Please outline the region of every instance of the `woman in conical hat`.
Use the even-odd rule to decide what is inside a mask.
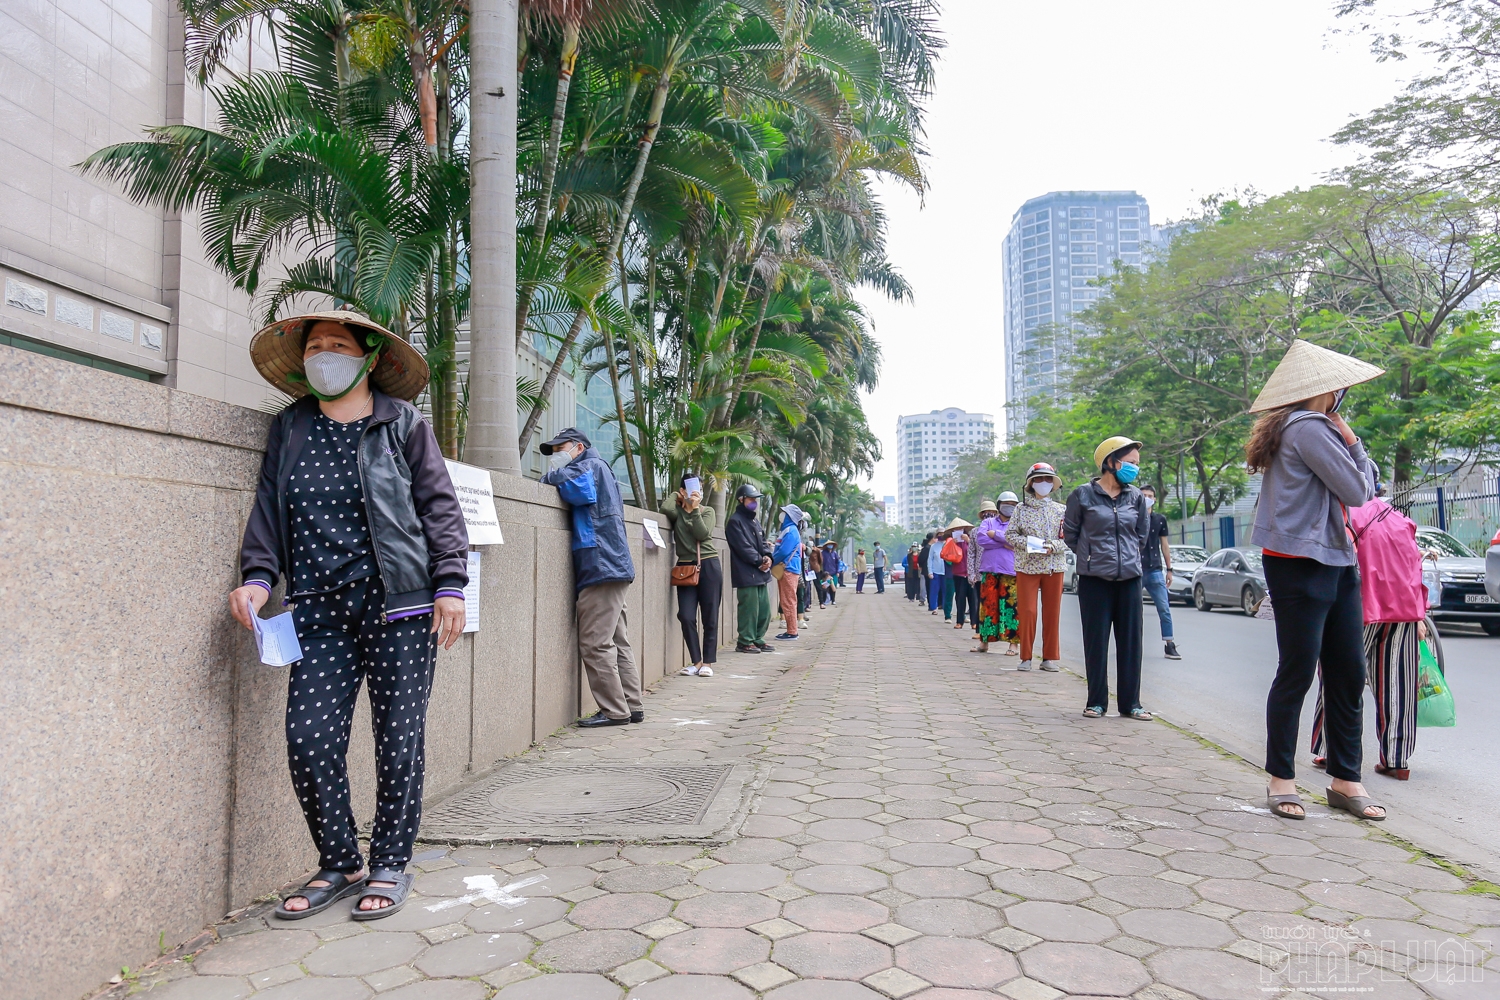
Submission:
[[[1327,770],[1332,780],[1327,795],[1329,806],[1368,820],[1384,820],[1385,809],[1368,796],[1361,782],[1362,721],[1365,674],[1361,589],[1354,548],[1346,528],[1346,509],[1360,507],[1374,497],[1378,473],[1362,444],[1339,411],[1348,388],[1383,375],[1380,367],[1296,340],[1269,379],[1250,410],[1260,414],[1246,449],[1249,470],[1264,474],[1252,538],[1261,548],[1278,639],[1279,665],[1267,703],[1268,804],[1274,816],[1301,821],[1307,812],[1296,792],[1294,761],[1302,703],[1320,668],[1326,707]]]
[[[337,310],[274,322],[254,336],[249,351],[266,381],[295,398],[271,425],[258,488],[240,549],[242,585],[230,594],[230,613],[249,630],[277,584],[283,583],[303,659],[291,664],[285,725],[292,782],[320,859],[319,872],[284,899],[276,914],[285,921],[306,918],[353,896],[352,919],[369,921],[395,913],[406,903],[415,876],[406,872],[421,814],[425,720],[437,642],[450,647],[464,628],[468,538],[463,514],[432,429],[411,402],[428,382],[427,364],[405,341],[361,314]],[[368,688],[378,761],[376,805],[366,867],[351,806],[345,756],[360,685]]]

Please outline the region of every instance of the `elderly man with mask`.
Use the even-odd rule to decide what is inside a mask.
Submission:
[[[629,643],[626,598],[635,573],[630,553],[619,484],[612,470],[582,432],[570,427],[538,447],[543,454],[551,457],[552,469],[541,479],[544,484],[556,486],[562,499],[571,506],[572,554],[576,593],[576,615],[580,656],[599,712],[576,723],[581,727],[621,725],[644,720],[640,675]]]

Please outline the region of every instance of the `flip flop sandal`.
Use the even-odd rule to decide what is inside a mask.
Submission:
[[[1082,714],[1084,718],[1101,718],[1104,714],[1104,710],[1098,707],[1089,706],[1085,709]]]
[[[365,921],[379,919],[393,914],[403,907],[408,898],[415,879],[414,874],[394,869],[385,869],[375,868],[370,871],[369,882],[392,882],[396,884],[391,887],[366,886],[351,912],[351,918],[358,921]],[[360,908],[359,903],[368,897],[382,898],[390,901],[391,905],[377,909],[365,910]]]
[[[969,651],[972,653],[979,654],[988,654],[990,650],[986,649],[977,648],[973,648]]]
[[[1314,756],[1311,762],[1314,767],[1326,771],[1327,767],[1327,760],[1326,756]]]
[[[1331,809],[1341,809],[1360,819],[1373,822],[1385,821],[1386,816],[1384,811],[1385,807],[1368,796],[1348,796],[1335,790],[1330,786],[1326,793],[1328,805]],[[1367,815],[1365,810],[1372,807],[1376,807],[1383,810],[1381,815],[1375,816]]]
[[[288,894],[273,913],[278,919],[295,920],[305,918],[325,910],[339,900],[357,891],[367,879],[350,880],[346,874],[331,870],[321,870],[308,881],[327,881],[329,885],[320,887],[305,885],[300,889]],[[304,910],[286,910],[286,901],[298,897],[306,899],[309,904]]]
[[[1155,718],[1152,713],[1140,707],[1131,710],[1128,714],[1129,718],[1140,721],[1151,721]]]
[[[1306,819],[1306,809],[1305,805],[1297,793],[1278,795],[1271,794],[1268,788],[1267,793],[1268,806],[1272,815],[1280,818],[1300,821]],[[1291,811],[1290,806],[1300,807],[1300,812]]]

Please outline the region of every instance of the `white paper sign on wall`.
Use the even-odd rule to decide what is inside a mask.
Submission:
[[[661,534],[658,522],[652,519],[643,519],[644,539],[648,547],[665,548],[665,543]]]
[[[468,555],[468,583],[464,589],[466,621],[463,633],[477,632],[480,628],[480,596],[481,562],[482,552],[470,551]]]
[[[469,545],[503,544],[503,538],[494,501],[490,471],[483,469],[445,459],[447,468],[461,506],[468,531]]]

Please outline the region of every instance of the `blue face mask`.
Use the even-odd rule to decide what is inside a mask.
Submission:
[[[1137,478],[1139,471],[1139,466],[1133,463],[1123,462],[1119,468],[1114,473],[1115,478],[1122,484],[1130,484]]]

